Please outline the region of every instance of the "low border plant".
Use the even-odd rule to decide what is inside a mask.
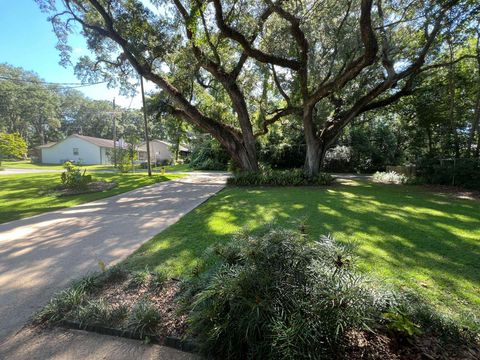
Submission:
[[[324,186],[332,184],[334,180],[332,176],[326,173],[320,173],[319,175],[312,177],[308,177],[302,169],[280,170],[276,170],[267,169],[254,173],[252,172],[242,172],[236,173],[227,179],[227,185],[244,186],[297,186],[320,185]]]

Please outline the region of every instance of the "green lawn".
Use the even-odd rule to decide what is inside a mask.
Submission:
[[[44,212],[72,206],[122,193],[140,187],[152,184],[157,182],[170,180],[184,176],[180,174],[168,174],[164,176],[156,175],[150,178],[145,174],[93,173],[94,179],[100,179],[117,182],[118,186],[108,191],[64,197],[58,197],[48,192],[52,187],[60,183],[60,173],[36,173],[38,174],[0,175],[0,223],[18,219],[38,214]]]
[[[6,169],[11,168],[23,169],[56,170],[64,170],[63,165],[49,164],[34,164],[29,160],[22,160],[18,161],[2,161],[1,167]],[[175,165],[171,165],[165,166],[166,172],[187,172],[192,171],[188,164],[177,164]],[[105,170],[114,170],[114,165],[83,165],[80,167],[90,170],[100,171]],[[162,167],[153,167],[154,172],[160,172]],[[138,172],[146,172],[146,170],[138,167],[136,170]]]
[[[193,170],[189,167],[189,164],[175,164],[177,165],[173,165],[165,166],[165,170],[168,172],[174,171],[181,172],[188,172]],[[156,167],[155,170],[161,170],[161,167]]]
[[[18,161],[2,161],[2,167],[6,169],[10,168],[27,169],[52,170],[64,170],[63,165],[59,164],[58,165],[54,164],[34,164],[29,160],[22,160]],[[80,167],[90,170],[112,170],[114,169],[113,165],[83,165]]]
[[[344,184],[328,188],[228,188],[149,241],[126,261],[131,268],[143,268],[147,265],[152,269],[163,270],[172,276],[183,276],[193,269],[198,259],[207,247],[216,242],[229,240],[232,233],[245,226],[255,230],[267,222],[273,221],[283,226],[293,227],[298,218],[306,218],[312,238],[331,233],[340,241],[353,241],[357,243],[361,269],[369,271],[384,280],[386,284],[413,289],[442,311],[456,317],[466,315],[471,319],[480,317],[480,202],[472,200],[459,200],[433,193],[418,187],[387,185],[351,181]]]

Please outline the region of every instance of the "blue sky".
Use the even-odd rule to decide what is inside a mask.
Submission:
[[[0,0],[0,63],[6,63],[38,73],[40,77],[49,82],[80,82],[74,75],[73,67],[64,68],[59,63],[59,54],[55,47],[57,40],[51,25],[47,20],[48,15],[41,12],[34,0]],[[119,96],[117,89],[108,89],[104,84],[80,88],[89,98],[111,100],[115,97],[117,104],[126,107],[140,108],[142,99],[138,95],[133,99]],[[80,34],[75,34],[70,37],[70,44],[73,49],[73,59],[79,56],[88,54],[85,42]],[[145,89],[152,89],[154,85],[148,84]]]

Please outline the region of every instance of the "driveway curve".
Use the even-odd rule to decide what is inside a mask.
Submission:
[[[33,312],[48,301],[56,291],[66,287],[72,280],[99,269],[99,260],[111,265],[123,259],[145,242],[206,200],[224,187],[226,176],[222,174],[193,174],[187,177],[145,187],[104,199],[7,223],[0,225],[0,344],[20,329],[31,316]]]

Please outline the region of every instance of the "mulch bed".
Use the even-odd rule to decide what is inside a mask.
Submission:
[[[480,344],[446,344],[440,341],[438,337],[431,334],[425,334],[407,338],[390,334],[374,333],[363,331],[352,331],[347,336],[348,346],[347,355],[347,359],[351,360],[358,359],[410,360],[436,359],[441,360],[476,360],[480,359]]]
[[[64,196],[68,196],[84,194],[105,191],[114,188],[119,184],[115,182],[95,181],[89,183],[85,189],[71,189],[60,187],[56,188],[55,191],[56,195],[61,197]]]
[[[180,338],[185,334],[187,325],[185,315],[178,315],[178,304],[174,301],[180,289],[179,281],[174,279],[168,280],[158,287],[151,287],[148,283],[137,285],[132,285],[131,277],[127,277],[124,281],[109,284],[95,294],[95,298],[105,298],[111,306],[126,306],[131,310],[141,299],[146,299],[152,303],[159,312],[161,316],[161,321],[157,328],[151,335],[155,335],[157,342],[161,342],[167,336]]]

